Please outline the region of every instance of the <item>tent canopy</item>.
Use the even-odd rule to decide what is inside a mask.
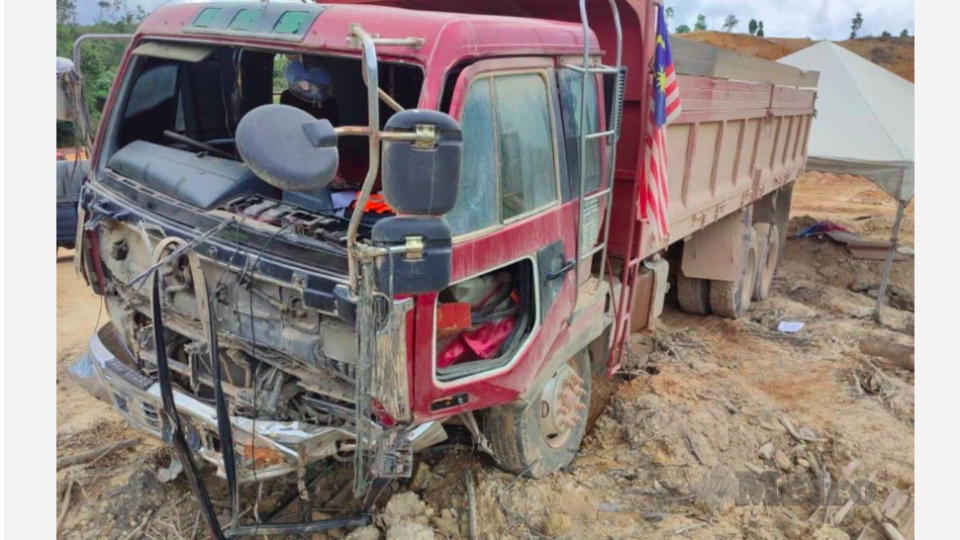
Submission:
[[[855,174],[867,177],[896,199],[909,201],[913,196],[914,136],[914,84],[831,42],[825,41],[780,59],[781,63],[802,69],[820,71],[817,102],[817,114],[810,137],[807,168],[814,170]]]

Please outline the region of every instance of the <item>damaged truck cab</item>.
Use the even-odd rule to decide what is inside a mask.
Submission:
[[[582,77],[576,68],[600,53],[596,39],[579,24],[411,11],[373,6],[221,3],[165,6],[147,18],[133,38],[103,114],[81,203],[77,264],[93,289],[103,297],[111,321],[94,336],[81,363],[94,374],[84,385],[114,405],[132,426],[172,443],[182,461],[210,462],[238,497],[237,485],[305,471],[314,462],[336,455],[354,455],[357,496],[378,490],[377,480],[409,475],[413,450],[444,440],[443,421],[465,423],[484,448],[509,470],[539,474],[569,463],[583,437],[592,361],[604,363],[611,319],[608,283],[591,276],[589,259],[578,260],[578,235],[597,245],[604,207],[596,196],[590,226],[576,227],[581,191],[578,137],[582,120],[598,133],[603,125],[602,76]],[[606,143],[596,139],[585,156],[587,192],[602,191]],[[201,499],[206,491],[193,463],[184,466]]]
[[[356,494],[371,504],[388,479],[410,475],[413,452],[445,439],[443,424],[457,422],[506,470],[537,476],[570,463],[585,433],[592,375],[616,372],[624,353],[636,297],[647,299],[637,310],[655,317],[664,296],[669,246],[721,223],[741,239],[752,215],[780,219],[776,195],[804,166],[803,119],[813,112],[804,95],[795,94],[798,129],[782,146],[766,144],[774,105],[729,113],[706,105],[695,122],[733,121],[748,113],[757,123],[744,123],[735,151],[751,147],[750,178],[728,193],[718,170],[747,168],[747,159],[714,159],[711,195],[687,201],[687,185],[700,177],[684,171],[678,237],[655,239],[638,212],[645,123],[653,86],[647,71],[653,56],[657,3],[640,0],[576,1],[515,0],[477,5],[465,2],[361,0],[329,4],[238,2],[163,6],[148,17],[133,36],[96,133],[89,178],[81,198],[75,263],[96,293],[102,295],[111,321],[92,337],[89,350],[73,370],[86,387],[114,405],[131,425],[173,444],[215,538],[267,533],[306,532],[365,522],[368,516],[292,525],[240,520],[239,485],[288,475],[303,488],[315,463],[326,458],[353,456]],[[225,527],[217,521],[196,465],[207,462],[226,480],[234,518]],[[759,272],[742,261],[745,248],[734,240],[722,277],[700,270],[702,300],[710,282],[752,296],[737,275]],[[763,151],[784,157],[768,164],[777,178],[761,187]],[[708,150],[732,154],[722,130]],[[738,91],[770,94],[775,87],[743,83]],[[708,105],[712,82],[696,89]],[[699,130],[687,134],[694,151]],[[748,125],[760,130],[743,142]],[[769,210],[748,211],[755,200]]]

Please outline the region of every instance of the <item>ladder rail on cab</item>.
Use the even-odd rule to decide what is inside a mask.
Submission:
[[[592,65],[590,57],[590,29],[585,0],[578,0],[583,32],[583,54],[582,65],[563,64],[563,66],[581,74],[581,93],[579,117],[579,175],[578,192],[579,214],[577,223],[575,278],[575,307],[580,300],[581,262],[601,253],[600,278],[596,282],[594,292],[601,284],[607,263],[610,222],[612,212],[614,177],[617,144],[620,137],[621,119],[625,94],[625,70],[622,64],[622,28],[615,0],[608,0],[616,32],[616,52],[614,65]],[[615,75],[613,90],[612,109],[609,116],[610,120],[604,131],[587,132],[587,97],[588,79],[597,75]],[[601,189],[585,196],[587,169],[587,142],[598,139],[606,139],[608,151],[606,168]],[[605,197],[606,203],[601,242],[589,247],[584,246],[583,232],[588,203]],[[620,316],[615,323],[621,325]],[[619,328],[615,328],[615,333],[619,334]],[[591,105],[597,107],[595,100]],[[576,309],[570,318],[575,316]]]

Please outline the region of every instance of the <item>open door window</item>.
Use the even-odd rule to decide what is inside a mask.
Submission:
[[[436,311],[436,378],[443,382],[461,379],[507,366],[526,345],[538,324],[538,307],[535,265],[532,259],[525,259],[451,285],[438,295]]]

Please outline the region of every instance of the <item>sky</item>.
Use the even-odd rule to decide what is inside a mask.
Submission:
[[[914,0],[678,0],[674,1],[666,0],[666,5],[674,8],[675,16],[670,23],[671,29],[681,24],[687,24],[692,28],[698,13],[706,15],[709,29],[720,30],[727,15],[733,14],[741,21],[735,32],[746,32],[748,23],[751,18],[763,21],[766,37],[807,37],[815,39],[843,40],[849,37],[851,21],[857,11],[862,12],[864,21],[860,36],[880,36],[884,30],[896,36],[905,28],[913,36],[914,28]],[[81,23],[90,23],[96,18],[99,11],[96,0],[77,0],[78,14]],[[131,6],[139,4],[149,13],[166,0],[128,0]],[[185,0],[171,0],[178,3]]]

